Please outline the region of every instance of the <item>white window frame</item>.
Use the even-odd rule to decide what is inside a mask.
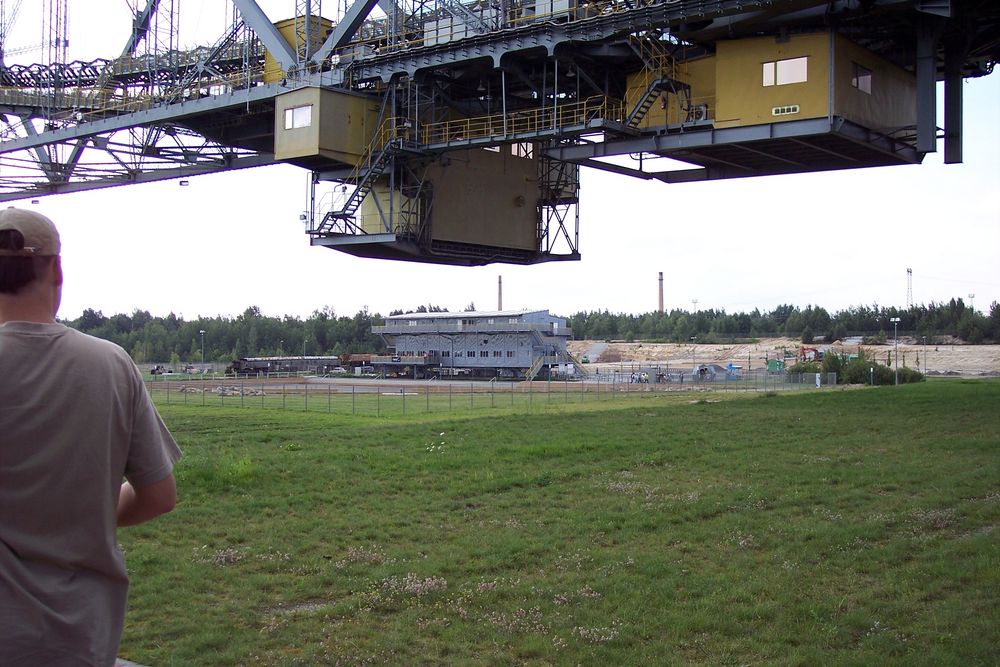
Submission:
[[[797,57],[762,63],[762,85],[766,87],[799,83],[804,83],[808,81],[808,56]]]
[[[284,130],[300,129],[311,126],[312,108],[312,104],[290,107],[284,110]]]

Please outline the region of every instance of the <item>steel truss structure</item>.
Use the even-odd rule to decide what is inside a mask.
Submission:
[[[119,55],[87,62],[65,62],[65,50],[52,50],[46,63],[13,64],[0,36],[0,197],[6,201],[264,165],[275,163],[276,99],[291,91],[311,87],[367,96],[379,103],[378,129],[364,155],[354,163],[320,158],[290,162],[309,168],[314,186],[306,227],[312,243],[370,256],[461,264],[501,261],[522,263],[579,258],[579,166],[671,183],[918,162],[945,137],[945,162],[961,162],[961,80],[989,74],[1000,57],[1000,4],[992,0],[374,0],[357,0],[326,21],[318,0],[288,0],[293,35],[281,32],[254,0],[233,0],[232,22],[213,43],[189,51],[177,48],[178,3],[173,0],[144,0],[136,9]],[[776,37],[831,30],[916,77],[917,124],[880,133],[838,116],[717,128],[708,105],[696,103],[678,69],[689,59],[713,53],[719,41],[766,34]],[[482,148],[515,150],[529,145],[538,168],[536,248],[529,250],[450,242],[433,234],[435,187],[426,177],[428,169],[454,151]],[[389,201],[375,204],[383,220],[381,229],[362,228],[356,217],[359,205],[378,183],[388,183]],[[641,122],[651,108],[668,102],[678,105],[676,122],[649,130]],[[66,27],[66,0],[46,0],[56,44]],[[945,114],[943,131],[935,118],[935,82],[945,81]],[[314,193],[326,183],[337,183],[343,197],[324,205]],[[672,158],[686,166],[658,172],[647,168],[653,157]],[[0,0],[0,19],[10,16],[18,3]]]

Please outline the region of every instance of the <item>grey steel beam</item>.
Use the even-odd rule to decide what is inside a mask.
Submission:
[[[283,72],[292,69],[297,63],[297,57],[293,49],[254,0],[233,0],[245,22],[256,34],[272,57],[281,65]]]
[[[937,127],[936,122],[936,77],[937,71],[936,48],[943,20],[931,14],[918,14],[916,32],[916,76],[917,150],[924,153],[936,152]]]
[[[375,243],[387,243],[396,241],[396,235],[393,233],[380,233],[378,234],[350,235],[344,235],[317,237],[310,238],[310,245],[332,247],[344,245]]]
[[[585,159],[575,162],[582,167],[586,167],[621,175],[648,180],[655,177],[655,173],[645,171],[611,163],[607,163],[592,159]]]
[[[79,138],[88,137],[144,125],[168,122],[178,122],[182,124],[185,117],[222,109],[241,106],[251,102],[272,98],[285,90],[274,84],[236,91],[227,94],[156,107],[146,110],[78,124],[71,127],[52,130],[34,136],[22,137],[0,142],[0,154],[52,144],[60,143]]]
[[[716,145],[780,138],[788,138],[812,134],[822,134],[831,132],[832,124],[827,117],[807,120],[733,128],[699,130],[674,134],[646,136],[605,141],[598,143],[560,147],[546,150],[547,154],[555,159],[573,162],[588,158],[608,157],[633,153],[655,153],[688,150]]]
[[[311,61],[318,65],[328,58],[336,47],[337,40],[334,34],[330,34],[323,43],[312,56]],[[378,0],[376,4],[384,12],[386,16],[392,16],[399,12],[399,7],[394,0]],[[353,32],[357,32],[357,27]]]
[[[124,47],[121,54],[123,57],[133,53],[138,45],[148,32],[151,18],[158,8],[159,0],[148,0],[144,9],[136,14],[133,20],[133,26],[131,34]]]
[[[657,4],[605,16],[600,16],[559,24],[548,22],[531,24],[522,28],[505,30],[425,48],[413,49],[354,62],[353,69],[355,80],[381,79],[386,82],[394,75],[402,73],[413,75],[420,70],[444,66],[473,58],[492,57],[495,64],[499,64],[502,56],[508,53],[543,48],[551,55],[559,43],[596,41],[641,30],[738,14],[755,7],[783,6],[797,4],[786,0],[683,0],[679,2],[661,1]]]
[[[379,0],[357,0],[349,7],[344,16],[314,56],[313,60],[318,63],[323,61],[332,50],[345,46],[355,34],[376,5]]]
[[[953,41],[945,43],[944,66],[944,164],[963,163],[963,92],[962,63],[963,55],[961,46]]]
[[[839,137],[867,147],[894,158],[900,162],[915,163],[921,161],[918,152],[910,145],[870,131],[838,117],[832,119],[820,118],[733,128],[694,130],[683,133],[607,139],[603,142],[582,144],[547,149],[545,153],[554,159],[578,163],[588,159],[624,155],[632,153],[645,153],[669,155],[675,159],[685,160],[680,151],[692,151],[713,146],[737,144],[774,139],[794,140],[813,135],[834,134]]]
[[[201,166],[190,166],[152,170],[143,172],[130,172],[105,179],[54,184],[42,184],[37,187],[23,189],[17,192],[0,192],[0,202],[12,201],[58,194],[114,187],[118,186],[196,176],[226,170],[233,170],[271,165],[275,162],[272,154],[259,154],[250,156],[235,157],[224,166],[211,167]]]

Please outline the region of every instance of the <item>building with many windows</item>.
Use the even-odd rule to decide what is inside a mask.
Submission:
[[[387,317],[384,325],[373,326],[373,332],[382,336],[388,347],[387,354],[373,357],[372,364],[378,372],[417,378],[432,377],[498,377],[528,379],[581,372],[578,364],[567,351],[566,343],[572,334],[564,318],[552,316],[547,310],[523,310],[517,311],[412,313]]]

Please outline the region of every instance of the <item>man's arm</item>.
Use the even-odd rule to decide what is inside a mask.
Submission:
[[[171,474],[163,479],[147,486],[136,488],[126,481],[121,485],[117,509],[117,523],[119,527],[140,524],[172,510],[176,503],[176,486],[174,476]]]

